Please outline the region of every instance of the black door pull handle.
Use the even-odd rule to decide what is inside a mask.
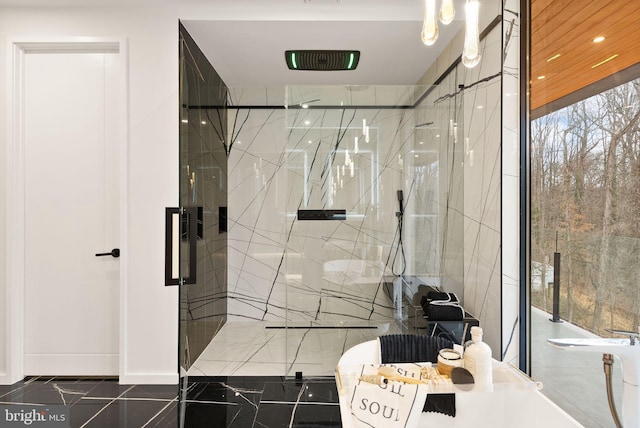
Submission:
[[[120,251],[117,247],[110,252],[106,253],[99,253],[95,254],[96,257],[105,256],[111,256],[115,258],[118,258],[120,255]]]

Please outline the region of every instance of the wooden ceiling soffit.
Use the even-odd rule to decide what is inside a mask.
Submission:
[[[635,78],[631,72],[639,70],[635,65],[640,63],[640,0],[615,0],[609,1],[587,0],[532,0],[531,5],[532,27],[531,42],[532,46],[531,59],[531,110],[549,111],[551,106],[559,107],[559,100],[572,100],[579,94],[598,93],[593,90],[584,90],[592,85],[596,88],[608,87],[613,82],[625,83],[619,78],[612,80],[612,76],[624,70],[627,81]],[[592,41],[596,36],[604,36],[605,40],[599,43]]]

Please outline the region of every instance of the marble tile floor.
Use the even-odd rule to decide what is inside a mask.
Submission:
[[[127,427],[201,427],[216,428],[221,427],[256,428],[299,427],[339,427],[341,423],[336,386],[333,378],[322,378],[295,380],[277,377],[210,377],[198,380],[191,378],[184,391],[180,393],[177,385],[119,385],[115,379],[105,379],[31,378],[10,386],[0,386],[0,406],[20,404],[39,405],[65,405],[69,408],[70,427],[106,428]]]

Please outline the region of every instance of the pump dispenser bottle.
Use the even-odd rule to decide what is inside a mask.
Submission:
[[[483,331],[481,327],[471,327],[471,334],[472,340],[467,342],[464,354],[464,368],[468,370],[473,376],[475,385],[482,387],[487,387],[493,384],[492,375],[492,362],[491,349],[488,344],[482,341]]]

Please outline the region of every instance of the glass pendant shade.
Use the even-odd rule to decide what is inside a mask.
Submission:
[[[441,5],[439,16],[440,21],[443,25],[447,25],[451,23],[454,19],[455,15],[455,11],[454,7],[453,0],[442,0]]]
[[[472,68],[476,66],[480,61],[481,57],[479,43],[479,26],[478,22],[479,8],[479,2],[475,0],[466,1],[465,8],[465,32],[464,45],[462,57],[462,62],[465,67]]]
[[[433,45],[437,39],[439,34],[436,13],[436,0],[425,0],[425,10],[422,30],[421,34],[421,38],[423,43],[428,46]]]

